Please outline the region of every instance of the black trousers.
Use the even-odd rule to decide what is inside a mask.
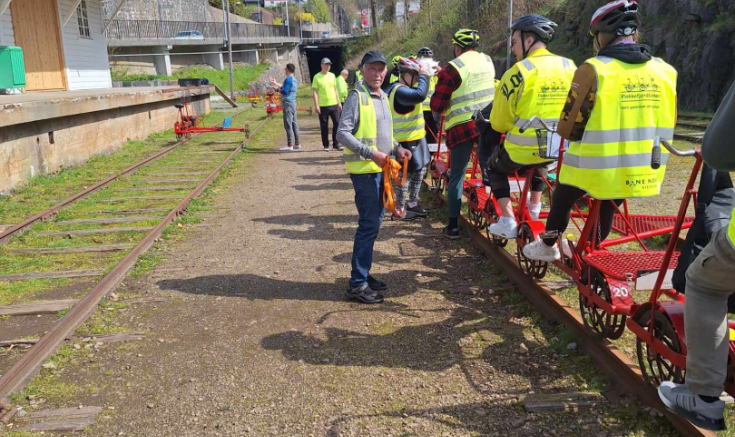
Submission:
[[[332,142],[334,149],[338,148],[337,134],[340,116],[340,112],[337,105],[321,107],[320,105],[320,111],[319,118],[321,134],[322,144],[324,148],[329,148],[329,130],[328,126],[329,118],[331,118],[333,126],[332,133]]]
[[[426,137],[427,143],[436,143],[438,135],[438,127],[436,122],[434,119],[431,111],[424,111],[424,117],[426,133]]]
[[[495,199],[510,198],[510,183],[508,179],[508,174],[495,170],[488,169],[483,172],[486,176],[493,193]],[[530,166],[526,166],[521,168],[516,172],[520,175],[525,174],[533,168],[534,173],[531,185],[531,191],[537,192],[544,190],[545,184],[538,170]],[[507,165],[512,165],[513,163],[505,148],[498,153],[502,154],[500,158],[508,163]],[[483,157],[481,153],[478,157],[481,161]],[[486,157],[485,162],[488,162]]]
[[[557,236],[546,238],[542,238],[546,245],[553,246],[558,235],[561,235],[566,229],[569,223],[571,211],[576,202],[582,198],[586,193],[584,190],[569,185],[559,184],[555,189],[553,195],[551,209],[546,224],[546,230],[545,234],[550,234],[554,231]],[[618,206],[622,205],[623,199],[617,199],[612,201],[607,200],[602,202],[597,230],[599,241],[605,240],[611,232],[615,212],[616,212],[613,202]]]

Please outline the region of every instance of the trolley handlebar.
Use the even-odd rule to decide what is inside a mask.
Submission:
[[[550,132],[556,132],[556,129],[549,126],[543,119],[538,116],[534,116],[523,125],[519,130],[520,133],[524,133],[528,129],[535,123],[539,123],[543,128]]]
[[[660,168],[661,164],[661,145],[663,145],[669,153],[679,157],[687,157],[696,155],[696,150],[692,149],[692,150],[681,151],[673,147],[667,140],[657,136],[654,140],[654,143],[651,155],[651,168],[656,169]]]

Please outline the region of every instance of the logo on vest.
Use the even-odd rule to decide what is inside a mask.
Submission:
[[[569,89],[562,80],[559,80],[550,78],[543,82],[538,89],[537,96],[540,100],[566,100]]]
[[[621,80],[620,101],[622,110],[653,109],[659,109],[662,98],[661,93],[661,89],[652,75],[647,77],[640,75],[635,75],[635,77],[630,76],[626,79]]]

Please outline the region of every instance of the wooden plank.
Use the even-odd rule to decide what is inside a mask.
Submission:
[[[29,423],[17,430],[32,432],[44,432],[82,431],[86,428],[96,424],[98,415],[103,411],[103,407],[89,407],[75,408],[74,407],[54,410],[49,410],[33,413],[28,416]]]
[[[194,188],[193,186],[157,186],[155,187],[142,187],[126,188],[118,189],[118,191],[129,192],[138,192],[159,191],[167,191],[186,190],[190,190]]]
[[[228,95],[225,94],[223,90],[222,90],[215,84],[213,84],[216,92],[226,101],[233,107],[238,107],[237,103],[231,99]]]
[[[202,181],[199,179],[155,179],[153,180],[145,180],[140,182],[146,184],[170,183],[180,183],[184,182],[193,183],[198,183]]]
[[[66,278],[85,277],[100,276],[104,274],[104,270],[75,270],[71,271],[64,271],[42,272],[18,274],[0,276],[0,281],[10,281],[32,279],[49,279]]]
[[[36,234],[38,236],[76,236],[83,235],[106,234],[129,232],[141,232],[150,231],[154,227],[118,227],[120,228],[97,229],[67,231],[51,232],[44,232]]]
[[[606,399],[602,395],[594,393],[560,393],[546,394],[540,393],[526,396],[523,400],[523,407],[528,412],[571,411],[579,411],[580,408],[589,408],[606,403]]]
[[[144,339],[145,335],[141,333],[116,333],[114,334],[109,334],[93,335],[81,338],[75,337],[69,338],[66,340],[74,341],[78,341],[86,343],[94,342],[111,343],[134,341],[139,341]],[[20,339],[0,341],[0,347],[9,347],[25,345],[31,345],[36,344],[39,340],[39,338],[33,338],[29,339]]]
[[[131,244],[124,244],[120,245],[93,246],[87,247],[75,247],[53,248],[23,249],[10,250],[9,252],[13,254],[23,254],[46,255],[60,254],[77,253],[99,253],[112,252],[132,249],[135,246]]]
[[[158,220],[162,218],[157,216],[135,216],[133,217],[122,217],[104,218],[86,219],[82,219],[62,221],[52,222],[55,225],[63,225],[86,224],[110,224],[127,223],[141,221],[154,220]]]
[[[2,306],[0,306],[0,316],[11,316],[30,315],[54,313],[72,307],[79,300],[69,299],[68,300],[42,301],[25,304]]]
[[[142,209],[134,210],[112,211],[98,211],[97,214],[116,214],[123,215],[144,214],[156,213],[163,212],[167,212],[171,209],[161,208],[154,208],[152,209]]]
[[[100,200],[99,202],[109,203],[124,202],[134,200],[149,201],[164,200],[179,199],[182,197],[178,195],[173,195],[169,196],[139,196],[119,198],[109,199]]]

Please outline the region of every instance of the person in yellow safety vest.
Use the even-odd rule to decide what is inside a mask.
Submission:
[[[339,95],[340,101],[343,105],[348,93],[348,86],[346,80],[349,74],[348,70],[343,69],[340,74],[336,79],[337,89]]]
[[[353,89],[358,87],[362,81],[363,79],[363,77],[359,69],[359,67],[355,72],[355,77],[353,85]]]
[[[660,398],[668,409],[685,417],[699,427],[715,431],[725,429],[724,413],[725,403],[720,398],[728,372],[728,355],[733,331],[728,326],[728,300],[735,290],[732,280],[735,272],[735,209],[728,225],[716,231],[702,250],[686,271],[686,298],[684,306],[684,322],[687,350],[685,384],[663,381],[658,390]],[[735,82],[725,97],[710,124],[704,137],[701,150],[705,163],[722,172],[735,172],[735,150],[732,146],[732,130],[735,125]],[[717,203],[725,207],[727,200],[720,198]]]
[[[398,64],[403,57],[399,55],[397,55],[392,58],[389,68],[389,73],[384,80],[382,85],[382,89],[387,93],[394,83],[398,82],[399,79],[397,69]]]
[[[505,73],[496,92],[490,117],[492,129],[506,134],[505,142],[493,157],[493,165],[486,164],[491,153],[480,153],[485,183],[490,186],[500,208],[501,216],[497,222],[489,226],[489,233],[508,239],[517,238],[517,225],[510,197],[509,173],[521,170],[525,166],[543,163],[551,161],[540,158],[536,129],[542,126],[535,125],[521,133],[520,129],[534,116],[542,118],[545,122],[557,124],[569,90],[576,67],[573,61],[553,54],[547,49],[547,44],[552,41],[557,24],[545,17],[535,14],[522,16],[512,24],[512,38],[511,47],[518,62]],[[541,197],[545,184],[538,170],[531,167],[528,171],[534,170],[531,191],[531,200],[528,207],[531,218],[537,220],[541,210]]]
[[[480,36],[476,30],[462,29],[454,34],[452,41],[456,58],[439,71],[436,88],[430,104],[435,120],[439,120],[443,111],[445,115],[446,144],[450,151],[450,169],[447,193],[449,222],[443,234],[451,239],[459,239],[458,219],[460,213],[464,179],[472,150],[479,136],[473,117],[474,113],[487,107],[493,100],[495,92],[495,70],[492,58],[475,50],[479,44]]]
[[[393,123],[393,134],[400,146],[412,152],[412,158],[408,165],[407,182],[402,188],[394,184],[394,190],[396,194],[395,204],[401,207],[404,213],[402,217],[392,215],[391,220],[413,220],[420,217],[426,217],[429,213],[421,207],[418,202],[419,194],[430,158],[430,153],[427,145],[422,103],[428,91],[429,76],[427,70],[417,62],[409,58],[402,58],[397,67],[400,79],[388,91]]]
[[[665,167],[669,154],[662,149],[660,169],[654,170],[651,166],[651,157],[655,137],[673,140],[677,109],[677,71],[663,60],[652,56],[648,46],[637,43],[640,20],[637,1],[617,0],[599,8],[593,16],[590,25],[596,56],[587,60],[576,72],[561,117],[557,133],[572,142],[565,156],[559,176],[559,186],[555,189],[545,231],[539,240],[525,246],[523,252],[531,260],[551,261],[561,258],[556,242],[558,237],[567,227],[573,205],[587,193],[593,198],[613,201],[618,205],[626,198],[657,196],[664,179]],[[598,238],[603,241],[610,233],[615,212],[614,202],[603,202],[600,214]]]
[[[382,82],[387,72],[386,68],[387,62],[384,55],[377,51],[367,51],[360,64],[364,80],[361,85],[351,92],[345,102],[337,136],[338,140],[344,147],[344,161],[355,191],[355,201],[359,217],[353,248],[351,276],[346,294],[348,298],[368,304],[381,303],[384,298],[380,292],[388,289],[388,285],[370,275],[372,265],[374,244],[379,232],[384,213],[383,199],[384,185],[382,168],[386,165],[389,155],[394,154],[399,161],[412,157],[411,152],[403,148],[395,142],[393,135],[392,118],[387,96],[381,89]]]
[[[435,90],[438,77],[434,72],[430,71],[429,88],[426,98],[423,103],[424,117],[427,134],[427,142],[432,143],[436,143],[438,136],[438,129],[437,124],[431,113],[430,102]],[[417,52],[417,57],[419,62],[426,61],[433,63],[433,51],[428,47],[422,47]]]

